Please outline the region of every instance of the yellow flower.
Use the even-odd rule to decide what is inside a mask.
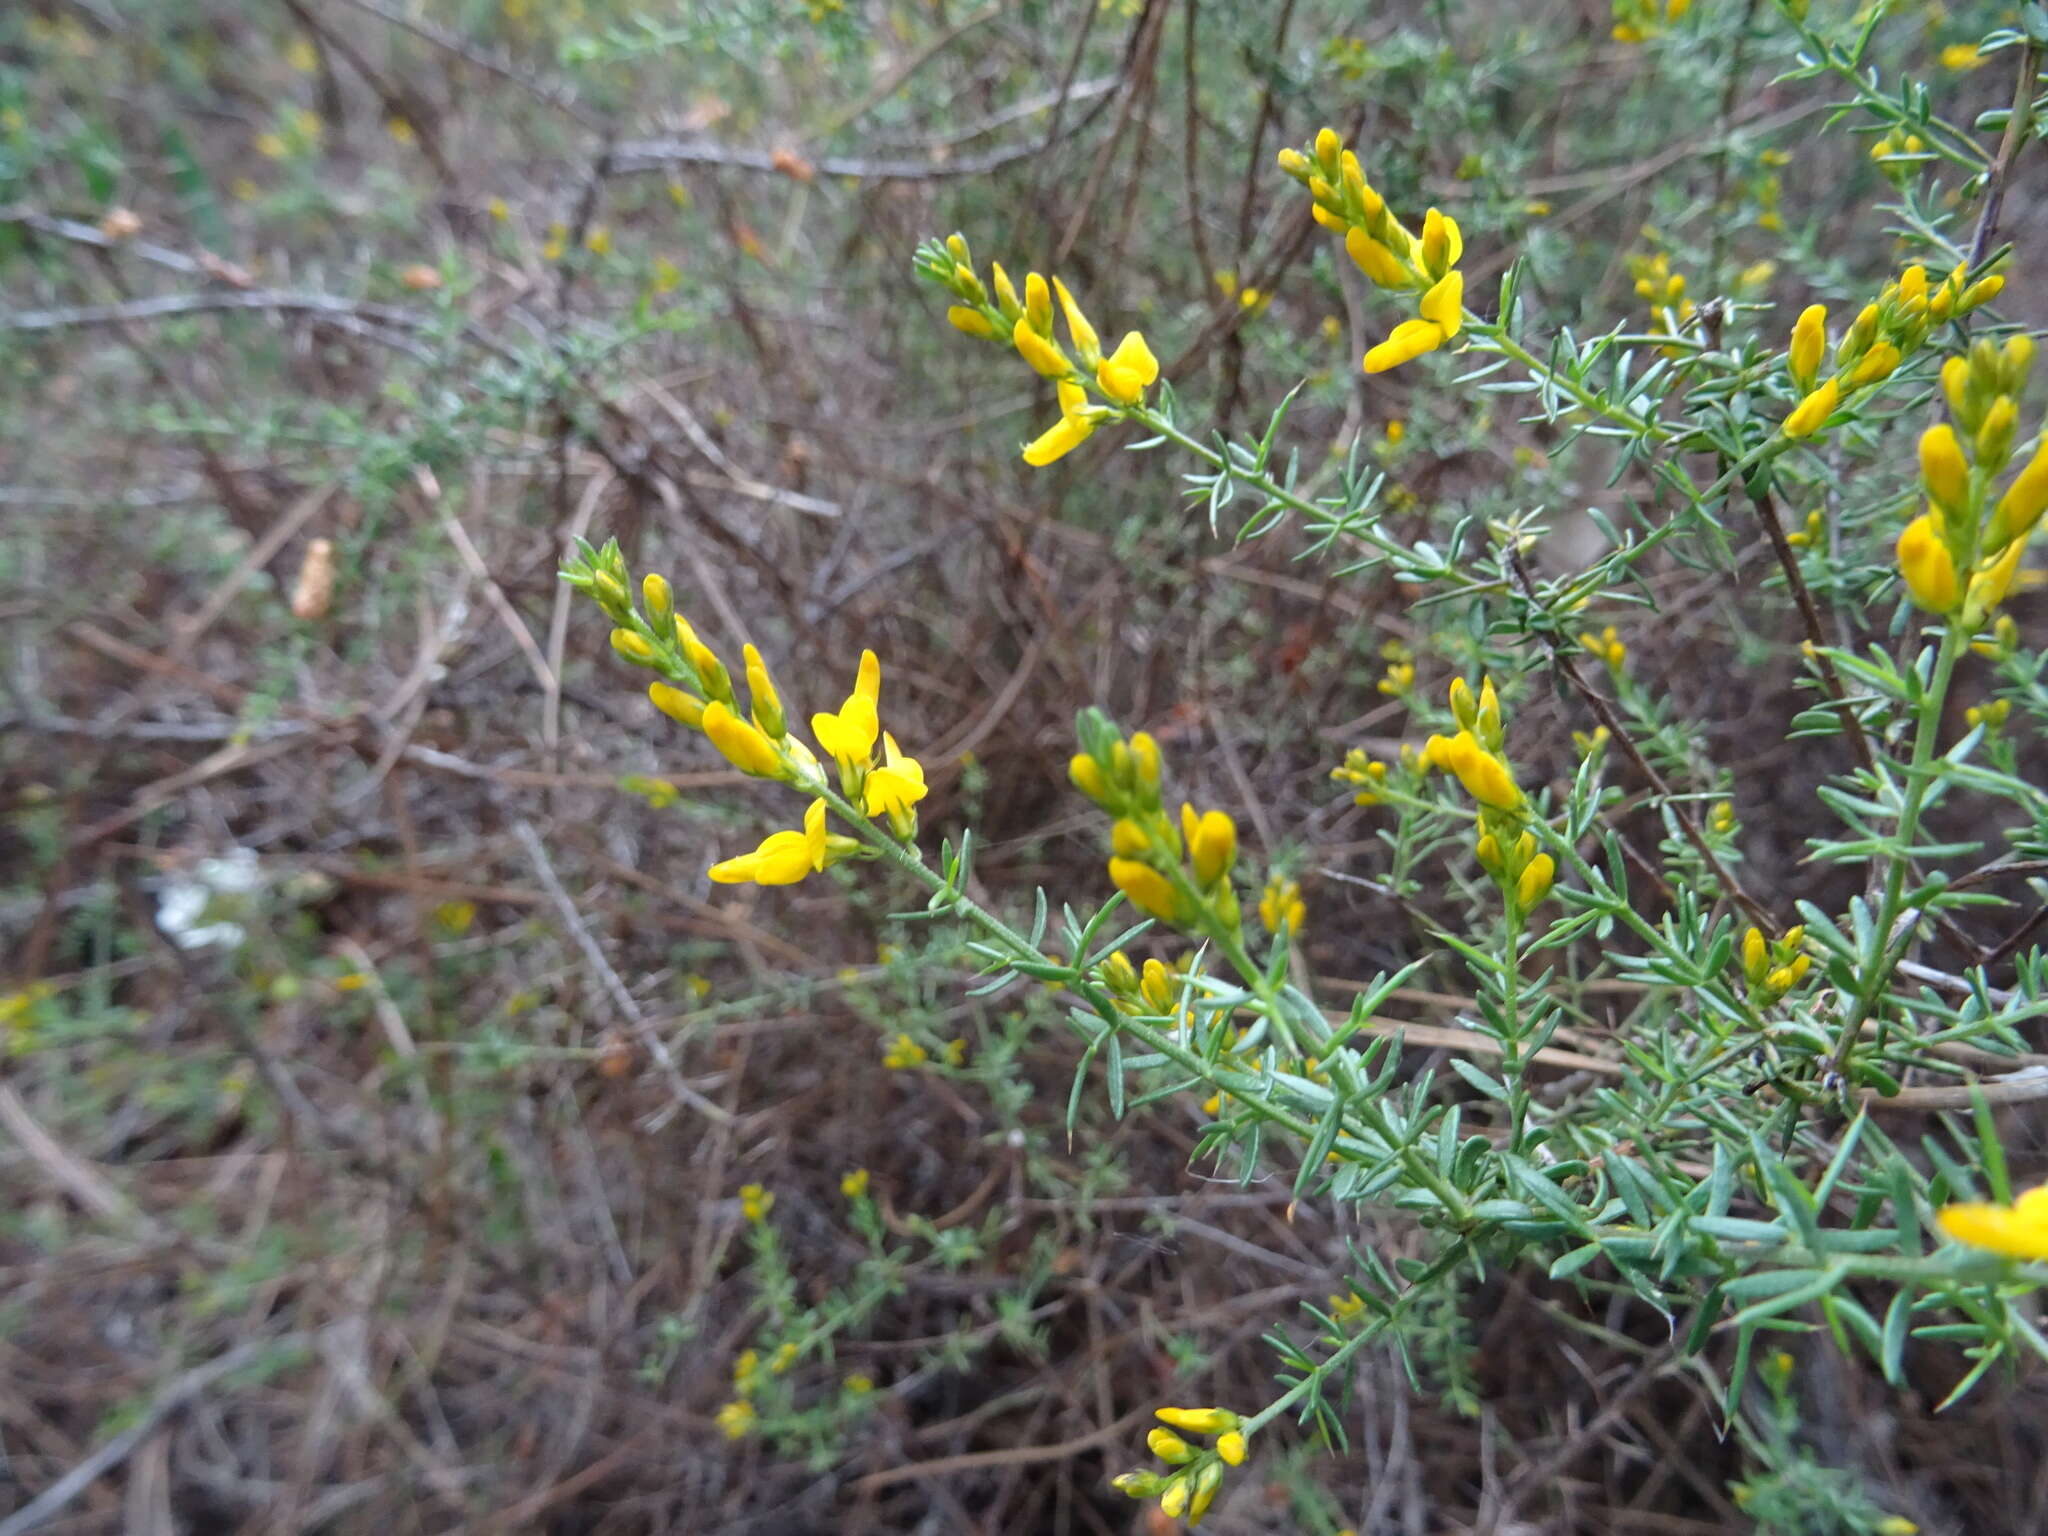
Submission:
[[[701,720],[702,729],[713,744],[733,765],[750,774],[763,777],[777,777],[781,770],[781,760],[768,736],[752,723],[742,720],[724,703],[714,701],[705,708]]]
[[[1930,612],[1946,614],[1954,610],[1962,593],[1953,557],[1941,535],[1936,517],[1932,514],[1924,514],[1908,524],[1898,540],[1896,552],[1901,574],[1914,601]]]
[[[715,1423],[728,1439],[737,1440],[745,1437],[754,1427],[757,1415],[751,1404],[740,1400],[734,1400],[721,1407],[715,1416]]]
[[[907,815],[914,804],[923,798],[927,792],[923,768],[918,761],[902,754],[893,736],[885,732],[883,736],[884,764],[870,772],[865,785],[864,808],[869,816],[888,815],[892,820]]]
[[[1246,1458],[1248,1448],[1246,1438],[1241,1431],[1231,1430],[1226,1432],[1217,1439],[1215,1447],[1218,1454],[1225,1463],[1233,1467],[1241,1465]]]
[[[856,690],[846,698],[837,714],[815,713],[811,721],[813,734],[825,752],[843,766],[864,767],[869,763],[880,732],[878,712],[879,662],[872,651],[863,651]]]
[[[869,1171],[864,1168],[856,1168],[843,1175],[840,1181],[840,1190],[845,1199],[856,1200],[865,1197],[869,1189],[870,1179]]]
[[[1430,746],[1436,750],[1438,760],[1452,771],[1475,800],[1496,810],[1513,810],[1522,804],[1523,797],[1505,763],[1481,745],[1470,729],[1465,729],[1449,740],[1433,736]]]
[[[775,1202],[775,1196],[758,1183],[749,1183],[741,1187],[739,1193],[743,1218],[750,1224],[759,1224],[764,1220]]]
[[[1371,281],[1382,288],[1404,288],[1412,281],[1410,271],[1387,247],[1375,239],[1363,228],[1353,225],[1345,236],[1345,247],[1352,260]]]
[[[1284,923],[1291,935],[1298,937],[1303,930],[1306,920],[1306,905],[1297,882],[1275,878],[1266,885],[1258,906],[1260,919],[1269,932],[1277,933]]]
[[[1062,281],[1054,277],[1053,287],[1066,318],[1071,339],[1084,367],[1093,367],[1101,360],[1099,336]]]
[[[1824,305],[1812,304],[1802,311],[1794,325],[1788,352],[1788,370],[1795,385],[1803,391],[1812,391],[1825,348],[1827,311]]]
[[[664,683],[656,682],[649,685],[649,698],[658,710],[681,723],[694,728],[701,725],[705,710],[704,701]]]
[[[1057,344],[1033,328],[1028,312],[1017,320],[1012,332],[1013,344],[1029,365],[1046,378],[1063,379],[1073,371],[1071,365]]]
[[[1524,912],[1530,911],[1542,903],[1549,893],[1555,877],[1555,860],[1547,853],[1539,853],[1526,865],[1519,880],[1516,895],[1517,903]]]
[[[1440,276],[1456,265],[1462,254],[1462,235],[1456,220],[1432,207],[1426,213],[1420,244],[1422,263],[1431,274]]]
[[[1187,835],[1191,863],[1198,882],[1205,887],[1212,885],[1226,874],[1234,862],[1237,848],[1237,834],[1233,819],[1226,812],[1211,810],[1194,819],[1191,807],[1183,805],[1183,820],[1193,824]]]
[[[1062,414],[1055,424],[1022,450],[1024,461],[1033,467],[1044,467],[1058,460],[1093,434],[1097,424],[1097,416],[1088,408],[1086,393],[1079,384],[1063,379],[1056,387]]]
[[[1194,1458],[1197,1453],[1186,1441],[1163,1426],[1156,1426],[1148,1433],[1147,1442],[1148,1448],[1160,1459],[1174,1465],[1184,1464]]]
[[[1977,43],[1959,42],[1944,47],[1939,53],[1939,61],[1943,68],[1953,71],[1964,71],[1976,69],[1986,61],[1979,51]]]
[[[883,1065],[890,1070],[904,1070],[921,1065],[928,1060],[928,1052],[906,1033],[899,1033],[888,1042],[884,1050]]]
[[[1463,324],[1462,292],[1463,288],[1463,273],[1450,270],[1424,294],[1419,307],[1422,318],[1442,330],[1446,339],[1457,335]],[[1445,220],[1449,224],[1455,230],[1454,221]]]
[[[803,831],[781,830],[769,835],[754,852],[714,864],[707,873],[714,883],[727,884],[754,883],[766,886],[795,884],[827,865],[825,801],[814,800],[806,813]]]
[[[1155,1410],[1155,1417],[1173,1428],[1199,1434],[1213,1434],[1235,1430],[1240,1422],[1239,1415],[1219,1407],[1197,1408],[1166,1407]]]
[[[1805,396],[1800,403],[1786,418],[1782,426],[1783,433],[1787,438],[1800,439],[1810,436],[1821,427],[1839,406],[1841,394],[1839,384],[1832,377]]]
[[[1370,375],[1389,370],[1439,347],[1446,338],[1442,328],[1426,320],[1415,319],[1401,322],[1386,339],[1368,351],[1363,360],[1363,370]]]
[[[948,321],[965,334],[978,338],[989,338],[997,334],[994,327],[982,312],[968,306],[953,305],[946,312]]]
[[[1141,400],[1144,392],[1159,376],[1159,365],[1140,331],[1130,331],[1122,338],[1114,352],[1102,360],[1096,371],[1096,381],[1106,396],[1125,406],[1135,405]]]
[[[2048,1260],[2048,1184],[2021,1193],[2011,1207],[1985,1203],[1965,1203],[1946,1206],[1935,1217],[1943,1232],[1953,1240],[2010,1257],[2037,1261]]]
[[[1112,881],[1137,908],[1149,915],[1164,921],[1173,921],[1176,906],[1173,888],[1166,878],[1148,865],[1133,859],[1114,857],[1108,862],[1108,872]]]

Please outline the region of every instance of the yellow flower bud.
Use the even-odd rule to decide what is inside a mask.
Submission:
[[[1967,359],[1958,356],[1949,358],[1944,364],[1941,373],[1941,381],[1951,414],[1968,430],[1974,430],[1974,420],[1976,413],[1972,411],[1969,401],[1969,387],[1972,375],[1971,365]]]
[[[2005,277],[2001,274],[1993,274],[1979,280],[1964,290],[1958,303],[1958,312],[1963,312],[1990,302],[1999,296],[2005,284]]]
[[[1930,496],[1936,504],[1953,513],[1959,513],[1967,503],[1969,490],[1969,467],[1953,429],[1944,422],[1926,429],[1919,441],[1919,458],[1922,477]]]
[[[1467,791],[1475,800],[1496,810],[1514,810],[1522,804],[1523,797],[1504,762],[1481,745],[1469,729],[1452,739],[1447,752],[1448,764]]]
[[[1012,334],[1013,343],[1020,354],[1033,369],[1043,376],[1058,379],[1064,378],[1072,372],[1071,364],[1056,343],[1033,327],[1027,314],[1016,322]]]
[[[1184,1475],[1172,1478],[1160,1496],[1159,1505],[1160,1511],[1170,1518],[1177,1519],[1186,1512],[1191,1492],[1191,1480]]]
[[[1924,514],[1908,524],[1898,540],[1896,552],[1901,574],[1914,601],[1930,612],[1946,614],[1954,610],[1961,594],[1955,565],[1933,514]]]
[[[1985,534],[1986,548],[1997,550],[2032,528],[2048,505],[2048,435],[2043,436],[2028,462],[2013,479],[1994,511]]]
[[[1808,394],[1786,418],[1782,427],[1785,437],[1793,439],[1801,439],[1812,436],[1833,414],[1840,404],[1840,389],[1836,381],[1830,378]]]
[[[1220,1462],[1210,1462],[1197,1471],[1194,1478],[1193,1495],[1188,1506],[1188,1517],[1190,1525],[1197,1524],[1206,1513],[1220,1488],[1223,1477],[1223,1468]]]
[[[1314,143],[1315,158],[1326,175],[1333,176],[1340,174],[1342,143],[1337,133],[1331,128],[1326,126],[1317,133]]]
[[[1373,283],[1384,288],[1403,288],[1411,281],[1410,273],[1388,248],[1375,239],[1362,228],[1351,227],[1345,236],[1345,248],[1352,260]]]
[[[1167,1407],[1155,1410],[1155,1417],[1174,1428],[1196,1434],[1211,1435],[1239,1428],[1240,1417],[1232,1411],[1218,1407],[1198,1408]]]
[[[1066,319],[1070,335],[1083,367],[1092,369],[1102,360],[1098,335],[1062,281],[1055,277],[1053,285]]]
[[[656,660],[656,654],[651,644],[635,631],[616,627],[611,633],[610,640],[613,649],[624,658],[641,665],[653,665]]]
[[[996,303],[1005,320],[1013,324],[1023,312],[1023,306],[1008,275],[1000,263],[992,263],[992,283]]]
[[[1148,865],[1133,859],[1119,857],[1109,860],[1108,872],[1113,884],[1141,911],[1163,921],[1173,921],[1176,905],[1172,886],[1166,878]]]
[[[980,311],[964,305],[952,305],[946,311],[947,318],[956,329],[969,336],[986,339],[997,335],[994,326]]]
[[[781,769],[780,759],[771,741],[758,727],[741,719],[723,702],[715,701],[706,706],[700,724],[705,733],[722,755],[735,766],[752,775],[764,777],[779,777]]]
[[[644,577],[642,587],[649,626],[658,631],[668,629],[674,615],[673,593],[669,581],[659,574],[649,573]]]
[[[1972,628],[1980,626],[1984,618],[2004,602],[2027,544],[2024,538],[2014,538],[1996,561],[1973,576],[1969,583],[1963,617],[1966,624]]]
[[[1137,858],[1150,851],[1151,839],[1139,823],[1130,817],[1116,819],[1111,828],[1111,845],[1113,853],[1122,858]]]
[[[1233,819],[1222,811],[1212,810],[1203,814],[1193,835],[1189,838],[1191,863],[1199,883],[1204,886],[1212,885],[1228,872],[1235,860],[1237,848],[1237,833]]]
[[[1291,147],[1280,149],[1277,159],[1279,167],[1282,171],[1298,180],[1304,180],[1311,172],[1311,161],[1299,151]]]
[[[1888,377],[1897,367],[1901,356],[1898,347],[1887,341],[1880,341],[1873,344],[1858,363],[1849,379],[1850,387],[1860,387],[1879,382]]]
[[[1150,734],[1142,731],[1134,734],[1129,740],[1129,747],[1139,784],[1149,789],[1156,790],[1161,779],[1161,761],[1160,752],[1156,742]]]
[[[1101,767],[1094,758],[1086,754],[1076,754],[1070,759],[1069,776],[1075,787],[1099,805],[1107,807],[1109,788]]]
[[[1463,677],[1453,679],[1449,687],[1449,706],[1458,724],[1468,731],[1477,727],[1479,717],[1478,709],[1469,685]]]
[[[1744,974],[1752,984],[1760,984],[1769,971],[1768,945],[1761,930],[1753,926],[1746,931],[1742,944],[1742,954]]]
[[[1218,1454],[1225,1463],[1233,1467],[1242,1465],[1247,1455],[1247,1440],[1243,1433],[1232,1429],[1219,1437],[1215,1443],[1215,1448]]]
[[[756,648],[750,643],[742,647],[754,723],[770,737],[778,740],[786,734],[786,721],[782,705],[769,674]]]
[[[2017,395],[2023,390],[2030,370],[2035,348],[2034,340],[2026,333],[2015,333],[2006,340],[2000,359],[2000,384],[2001,392]]]
[[[1993,400],[1976,432],[1975,445],[1977,459],[1988,472],[1997,473],[2010,457],[2018,422],[2018,412],[2013,397],[2000,393]]]
[[[1540,853],[1528,862],[1518,882],[1516,895],[1518,906],[1525,912],[1532,910],[1546,899],[1553,884],[1555,873],[1555,861],[1549,853]]]
[[[1152,1452],[1162,1460],[1175,1465],[1184,1464],[1194,1458],[1196,1452],[1187,1442],[1167,1428],[1160,1426],[1152,1429],[1148,1434],[1147,1443]]]
[[[1825,348],[1827,311],[1824,305],[1814,304],[1803,310],[1794,324],[1788,354],[1788,370],[1795,385],[1804,393],[1813,389]]]
[[[703,701],[665,683],[656,682],[649,685],[649,698],[656,708],[669,717],[691,728],[700,727],[705,708]]]
[[[1043,276],[1035,272],[1027,273],[1023,319],[1041,336],[1050,337],[1052,325],[1052,303],[1050,291]]]

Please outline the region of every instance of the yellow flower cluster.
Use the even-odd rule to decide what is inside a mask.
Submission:
[[[1366,352],[1362,365],[1367,374],[1385,371],[1437,348],[1458,334],[1464,323],[1463,276],[1456,268],[1464,247],[1456,220],[1433,207],[1427,211],[1420,237],[1413,234],[1389,211],[1383,198],[1365,179],[1355,153],[1343,148],[1337,132],[1325,126],[1317,135],[1310,154],[1291,148],[1280,151],[1279,167],[1310,190],[1316,222],[1344,237],[1346,252],[1375,285],[1390,291],[1420,293],[1418,318],[1402,321],[1386,339]]]
[[[1618,675],[1624,670],[1627,652],[1626,644],[1620,640],[1616,626],[1607,625],[1599,633],[1585,632],[1578,636],[1581,646],[1590,654],[1602,662],[1611,673]]]
[[[1626,44],[1640,44],[1681,20],[1689,11],[1692,0],[1613,0],[1611,36],[1615,41]]]
[[[1742,945],[1743,969],[1752,1000],[1760,1007],[1769,1007],[1797,987],[1809,971],[1812,959],[1803,951],[1804,928],[1796,925],[1775,941],[1767,940],[1761,929],[1751,926],[1745,933]]]
[[[1547,852],[1539,852],[1533,832],[1528,829],[1529,814],[1526,797],[1516,783],[1505,755],[1504,728],[1497,694],[1490,678],[1484,679],[1477,699],[1462,677],[1452,681],[1448,701],[1458,729],[1454,736],[1431,735],[1420,756],[1424,767],[1450,770],[1477,804],[1475,855],[1500,889],[1514,919],[1520,921],[1548,896],[1556,874],[1555,859]]]
[[[1177,822],[1166,813],[1160,796],[1161,762],[1158,746],[1149,733],[1137,732],[1127,742],[1106,717],[1090,709],[1081,718],[1082,750],[1069,761],[1071,782],[1113,818],[1108,875],[1138,910],[1179,928],[1220,938],[1238,933],[1242,914],[1229,877],[1238,855],[1235,820],[1219,809],[1200,812],[1183,802]]]
[[[1120,949],[1109,956],[1097,970],[1097,977],[1110,994],[1117,1009],[1125,1014],[1175,1019],[1182,1025],[1193,1024],[1193,1009],[1179,1007],[1186,988],[1187,962],[1184,956],[1169,963],[1156,958],[1146,959],[1141,972]]]
[[[942,244],[928,244],[919,253],[919,272],[946,289],[957,301],[947,311],[949,321],[967,336],[1009,343],[1038,374],[1054,381],[1061,416],[1021,452],[1032,467],[1048,466],[1079,446],[1105,421],[1120,419],[1144,404],[1145,393],[1159,378],[1159,365],[1141,331],[1128,331],[1112,352],[1104,355],[1098,333],[1062,281],[1028,272],[1021,298],[1001,263],[993,263],[988,285],[977,274],[967,242],[956,232]],[[1055,294],[1065,320],[1072,358],[1055,337],[1053,305]]]
[[[1298,882],[1276,877],[1267,882],[1258,905],[1259,918],[1269,932],[1277,934],[1284,926],[1291,937],[1298,938],[1305,926],[1307,910]]]
[[[2034,1261],[2048,1261],[2048,1184],[2022,1192],[2011,1206],[1982,1203],[1963,1203],[1946,1206],[1935,1217],[1943,1232],[1954,1240],[2013,1258]]]
[[[1361,806],[1379,803],[1381,789],[1385,786],[1389,772],[1387,763],[1372,759],[1361,749],[1353,748],[1348,750],[1343,763],[1331,771],[1331,779],[1354,786],[1354,803]]]
[[[748,1224],[758,1225],[764,1222],[775,1201],[775,1195],[757,1182],[741,1186],[739,1193],[743,1218]]]
[[[757,1415],[751,1403],[741,1400],[733,1400],[719,1409],[714,1420],[720,1430],[729,1440],[743,1439],[755,1426]]]
[[[1160,1512],[1171,1519],[1185,1518],[1190,1526],[1198,1525],[1211,1506],[1229,1468],[1241,1466],[1248,1456],[1248,1440],[1237,1414],[1222,1408],[1168,1408],[1154,1410],[1162,1425],[1149,1432],[1147,1443],[1154,1455],[1174,1469],[1166,1475],[1143,1469],[1122,1473],[1111,1484],[1131,1498],[1158,1498]],[[1175,1431],[1215,1437],[1212,1448],[1195,1447]]]
[[[1636,294],[1652,305],[1652,330],[1657,334],[1677,335],[1696,313],[1696,305],[1687,295],[1687,278],[1672,269],[1669,254],[1660,252],[1653,256],[1632,255],[1628,259]],[[1664,350],[1667,356],[1679,356],[1682,349],[1668,345]]]
[[[1822,429],[1842,406],[1857,394],[1889,378],[1903,360],[1920,347],[1932,329],[1996,298],[2004,284],[2004,276],[1994,273],[1968,282],[1966,266],[1958,265],[1938,284],[1932,284],[1924,266],[1912,265],[1884,287],[1876,301],[1865,306],[1835,347],[1833,369],[1823,377],[1821,371],[1827,345],[1827,310],[1817,303],[1803,310],[1792,329],[1787,360],[1789,378],[1802,398],[1781,426],[1786,438],[1803,439]]]
[[[1914,602],[1931,613],[1956,617],[1971,631],[1981,626],[2007,596],[2027,543],[2048,507],[2048,432],[2038,436],[2033,454],[1994,501],[1995,481],[2014,457],[2019,397],[2024,388],[2035,346],[2027,335],[2012,335],[2002,348],[1983,338],[1968,353],[1945,362],[1941,380],[1954,426],[1944,422],[1929,428],[1919,441],[1920,472],[1928,504],[1902,531],[1895,549],[1901,575]]]
[[[665,577],[649,573],[640,584],[641,607],[633,604],[623,557],[614,541],[600,551],[586,546],[563,569],[563,580],[589,594],[612,620],[611,647],[622,659],[660,674],[647,693],[660,712],[703,735],[728,762],[749,775],[781,782],[815,794],[800,829],[776,830],[749,853],[719,862],[707,872],[715,883],[789,885],[863,850],[854,838],[827,832],[826,771],[822,758],[790,730],[786,709],[762,657],[752,643],[743,646],[744,712],[729,668],[676,609],[673,590]],[[840,791],[867,817],[885,819],[896,838],[907,841],[917,834],[916,803],[926,795],[924,771],[879,724],[880,663],[872,651],[862,652],[854,688],[838,712],[813,714],[810,725],[825,758],[836,767]]]

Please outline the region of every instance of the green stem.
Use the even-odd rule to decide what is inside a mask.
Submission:
[[[1864,1022],[1869,1017],[1911,941],[1910,932],[1893,941],[1892,931],[1902,915],[1911,854],[1934,775],[1932,767],[1946,699],[1968,637],[1953,617],[1945,625],[1932,676],[1916,707],[1914,744],[1895,837],[1896,846],[1887,876],[1876,928],[1879,948],[1877,961],[1852,994],[1833,1053],[1834,1070],[1844,1073]]]

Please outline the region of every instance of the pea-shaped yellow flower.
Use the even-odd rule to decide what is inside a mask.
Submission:
[[[1930,513],[1916,518],[1902,532],[1897,543],[1896,554],[1901,574],[1915,603],[1932,613],[1947,614],[1955,609],[1962,594],[1955,562],[1941,534],[1937,517]]]
[[[781,770],[781,761],[769,737],[749,721],[742,720],[724,702],[714,701],[705,708],[701,720],[702,729],[713,744],[733,765],[750,774],[763,777],[777,777]]]
[[[802,831],[785,830],[772,833],[751,853],[717,863],[707,873],[713,882],[723,884],[753,883],[768,886],[795,884],[827,864],[826,803],[821,799],[811,802]]]
[[[1139,403],[1145,391],[1159,376],[1159,365],[1141,332],[1132,331],[1125,334],[1114,351],[1097,367],[1096,380],[1103,393],[1121,405],[1129,406]]]

